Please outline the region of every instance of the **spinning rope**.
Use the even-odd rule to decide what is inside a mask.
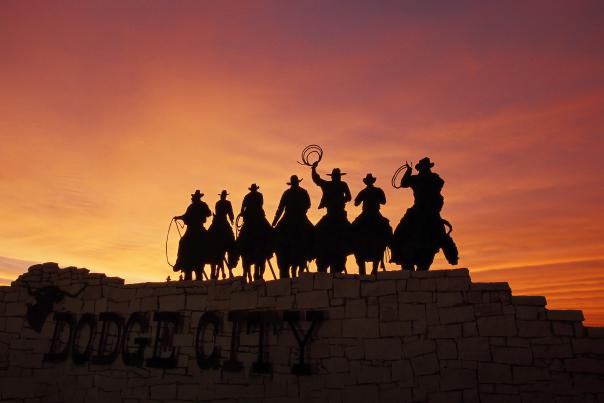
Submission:
[[[321,160],[323,155],[323,151],[320,146],[315,144],[311,144],[304,148],[301,155],[302,162],[296,161],[301,165],[312,166],[314,162],[319,163]],[[316,160],[312,162],[310,160],[312,156],[316,156]]]

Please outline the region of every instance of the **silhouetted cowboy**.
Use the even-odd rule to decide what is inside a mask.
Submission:
[[[228,251],[229,260],[228,264],[229,276],[232,277],[232,266],[234,266],[234,257],[235,238],[231,227],[234,221],[234,215],[231,202],[227,198],[228,194],[225,189],[219,194],[220,198],[215,205],[215,213],[211,224],[208,230],[211,247],[211,259],[212,269],[211,278],[218,279],[218,273],[216,266],[222,270],[223,279],[225,277],[224,266],[224,256]]]
[[[207,219],[211,214],[209,207],[201,199],[204,194],[197,190],[191,196],[191,203],[184,214],[180,216],[175,216],[174,219],[183,221],[187,226],[185,233],[179,241],[178,257],[174,267],[175,271],[182,270],[185,274],[185,280],[192,280],[192,271],[195,271],[197,280],[201,280],[204,263],[207,256],[205,241],[207,232],[204,226]]]
[[[454,265],[458,262],[457,249],[451,237],[445,229],[445,223],[449,224],[439,216],[444,200],[441,192],[444,182],[437,174],[430,170],[434,165],[426,156],[415,165],[418,175],[412,175],[412,167],[406,164],[406,171],[400,183],[401,187],[409,187],[413,190],[414,198],[414,205],[408,209],[395,230],[392,245],[392,261],[401,265],[403,269],[413,270],[416,265],[418,270],[428,270],[432,263],[435,255],[442,246],[448,262]]]
[[[289,269],[291,268],[293,277],[296,277],[296,269],[303,270],[307,265],[307,261],[311,259],[311,239],[313,226],[307,217],[307,212],[311,205],[310,198],[308,192],[299,185],[302,180],[293,174],[287,183],[291,187],[285,191],[282,196],[272,224],[275,229],[275,246],[277,258],[277,262],[280,270],[280,278],[289,278]]]
[[[325,272],[329,266],[332,272],[342,272],[345,268],[346,256],[350,253],[349,236],[350,224],[347,217],[344,205],[352,199],[348,185],[340,179],[346,173],[342,173],[339,168],[334,168],[329,176],[331,177],[331,181],[323,180],[316,171],[317,163],[316,161],[312,166],[312,178],[314,183],[321,187],[322,191],[322,197],[318,209],[327,208],[327,213],[317,224],[315,228],[315,238],[314,240],[318,271]]]
[[[357,196],[354,202],[355,206],[362,204],[362,213],[352,222],[352,230],[353,246],[355,257],[359,266],[359,274],[365,275],[365,261],[373,261],[372,275],[377,272],[378,264],[383,261],[383,255],[386,247],[389,243],[392,235],[392,229],[388,220],[380,214],[380,207],[386,203],[386,199],[383,189],[374,186],[376,179],[370,172],[363,180],[366,186]]]
[[[237,242],[238,252],[241,254],[244,272],[244,276],[251,280],[250,267],[253,263],[255,267],[254,276],[255,281],[262,278],[266,261],[272,256],[272,228],[266,219],[263,207],[263,195],[258,191],[259,187],[254,183],[249,188],[250,192],[244,197],[240,213],[244,221]]]

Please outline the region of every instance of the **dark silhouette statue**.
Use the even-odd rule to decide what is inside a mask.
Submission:
[[[412,189],[414,197],[414,205],[407,210],[394,232],[392,244],[392,262],[399,264],[406,270],[428,270],[433,262],[435,256],[442,247],[449,264],[456,265],[458,261],[457,249],[450,235],[452,228],[448,222],[442,219],[440,214],[444,201],[441,191],[445,182],[440,177],[430,169],[435,165],[427,157],[420,160],[414,167],[419,172],[413,176],[411,166],[407,163],[403,166],[406,170],[400,182],[400,187]],[[449,228],[448,233],[445,227]]]
[[[215,212],[213,216],[212,222],[208,230],[209,246],[209,262],[211,266],[211,279],[218,279],[220,270],[223,279],[226,278],[224,266],[226,262],[229,272],[229,277],[233,277],[232,268],[236,265],[235,238],[232,228],[234,220],[234,215],[231,202],[227,198],[228,194],[225,189],[219,194],[220,198],[215,205]],[[228,260],[224,257],[228,252]]]
[[[266,219],[263,207],[263,195],[258,191],[259,187],[253,183],[249,189],[250,191],[243,199],[240,215],[243,219],[243,225],[236,242],[238,252],[241,256],[242,260],[244,278],[251,282],[251,265],[254,265],[254,280],[258,280],[262,278],[267,260],[272,256],[273,251],[272,232],[272,228]]]
[[[291,276],[294,277],[303,270],[308,267],[308,261],[312,259],[311,247],[313,226],[307,216],[307,212],[311,205],[310,197],[307,191],[299,185],[302,180],[293,174],[287,184],[291,187],[285,191],[282,196],[272,224],[275,229],[275,251],[281,278],[289,278],[291,268]]]
[[[354,201],[355,206],[362,205],[362,213],[352,222],[352,238],[353,250],[359,269],[359,274],[366,275],[365,264],[366,261],[371,261],[373,265],[371,274],[376,274],[379,263],[384,268],[383,256],[386,248],[390,243],[392,236],[392,229],[387,218],[380,213],[380,207],[386,203],[386,199],[383,189],[374,186],[376,179],[370,172],[363,180],[366,186],[357,196]]]
[[[207,230],[203,227],[207,219],[212,214],[207,204],[201,200],[204,194],[197,190],[191,196],[191,203],[183,215],[174,217],[175,220],[182,220],[187,226],[186,230],[179,242],[178,255],[176,262],[174,266],[174,271],[184,271],[184,280],[191,280],[193,271],[196,275],[196,280],[202,280],[202,276],[204,263],[207,259]]]
[[[331,181],[323,180],[316,171],[317,161],[312,166],[312,181],[322,189],[322,197],[318,209],[326,208],[327,212],[320,220],[315,227],[314,236],[314,249],[318,271],[325,272],[329,266],[332,273],[339,273],[345,270],[346,257],[350,252],[350,226],[345,209],[345,204],[352,200],[348,184],[340,179],[344,175],[339,168],[334,168],[330,175]]]

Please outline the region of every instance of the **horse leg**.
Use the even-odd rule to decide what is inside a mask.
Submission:
[[[372,270],[371,275],[377,275],[378,267],[380,260],[381,259],[377,259],[372,261]]]
[[[361,257],[359,256],[355,256],[356,261],[358,266],[359,271],[359,275],[366,275],[366,267],[365,263]]]
[[[284,258],[282,255],[277,255],[277,265],[279,269],[279,274],[280,278],[289,278],[289,267]]]
[[[425,252],[425,254],[418,259],[417,268],[418,271],[428,271],[434,260],[435,254],[436,253]]]
[[[251,274],[250,272],[251,268],[249,263],[244,260],[242,264],[243,270],[243,277],[244,281],[251,282]]]
[[[184,280],[192,280],[192,271],[190,270],[185,270],[184,273]]]
[[[219,272],[221,272],[222,276],[222,279],[226,279],[225,268],[224,270],[224,265],[223,261],[220,261],[220,263],[218,265]],[[218,272],[216,275],[217,279],[219,274]]]
[[[321,273],[326,273],[328,265],[322,260],[324,259],[317,258],[316,262],[317,266],[317,271]]]

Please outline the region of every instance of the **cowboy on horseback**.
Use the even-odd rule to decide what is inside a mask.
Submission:
[[[413,176],[411,166],[407,163],[403,166],[406,170],[400,182],[400,187],[413,189],[414,203],[412,207],[408,209],[398,225],[394,233],[392,249],[392,261],[401,265],[403,269],[410,270],[428,270],[432,263],[435,255],[440,248],[444,249],[447,260],[453,265],[457,264],[458,259],[456,246],[445,228],[446,221],[441,218],[440,214],[445,200],[441,194],[444,182],[440,177],[430,169],[435,165],[427,157],[420,160],[414,167],[419,172]]]
[[[363,180],[363,182],[366,186],[357,196],[354,201],[355,206],[362,205],[362,213],[352,222],[353,247],[356,260],[359,267],[359,274],[365,275],[365,261],[373,261],[372,274],[376,274],[379,262],[383,262],[383,255],[386,247],[389,243],[392,235],[392,229],[387,218],[380,213],[380,207],[386,203],[386,198],[384,192],[381,188],[374,186],[376,178],[369,172]]]
[[[207,253],[205,243],[207,239],[207,230],[203,227],[207,219],[212,214],[207,204],[201,200],[204,194],[197,190],[191,196],[191,203],[184,214],[180,216],[175,216],[173,220],[181,220],[186,224],[187,228],[179,242],[178,255],[176,262],[174,266],[174,271],[182,270],[185,273],[184,280],[192,280],[192,272],[195,271],[196,275],[196,280],[201,280],[203,268]]]
[[[237,248],[242,258],[244,273],[244,277],[251,281],[251,264],[255,265],[254,276],[254,280],[258,280],[262,278],[265,266],[266,260],[272,256],[272,229],[266,218],[263,208],[263,197],[262,193],[258,192],[259,187],[254,183],[249,187],[250,192],[243,199],[240,215],[243,219],[243,224],[237,240]]]
[[[279,267],[281,278],[290,278],[289,268],[291,267],[293,277],[296,277],[296,267],[300,271],[304,269],[311,258],[311,237],[313,227],[307,216],[307,212],[311,205],[310,197],[307,191],[299,185],[302,180],[296,175],[292,175],[288,184],[290,188],[284,191],[274,218],[272,224],[275,229],[275,246],[277,257],[277,263]]]
[[[234,215],[231,202],[227,200],[228,192],[224,190],[219,194],[220,198],[215,205],[215,211],[212,222],[208,230],[210,240],[212,257],[210,262],[212,266],[211,278],[217,279],[219,274],[217,268],[222,271],[222,277],[225,278],[224,266],[225,260],[225,253],[228,253],[229,260],[227,264],[229,272],[229,277],[233,277],[232,268],[236,265],[235,252],[235,239],[232,228],[234,220]]]
[[[345,204],[352,200],[348,184],[340,179],[345,174],[338,168],[334,168],[330,175],[331,181],[323,180],[316,170],[319,161],[312,163],[312,181],[322,189],[322,197],[318,209],[326,208],[327,212],[315,226],[315,248],[318,272],[326,272],[328,267],[331,267],[331,273],[341,273],[345,268],[346,257],[349,253],[350,248],[348,239],[350,226],[345,209]]]

